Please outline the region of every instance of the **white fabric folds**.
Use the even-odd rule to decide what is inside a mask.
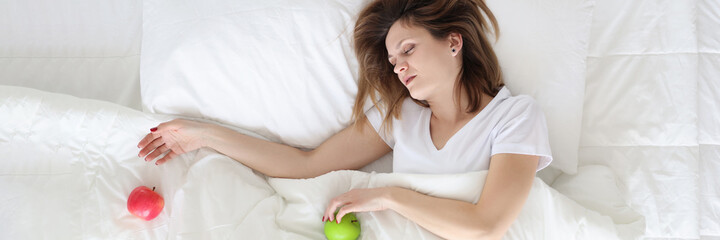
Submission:
[[[431,195],[472,202],[478,200],[486,172],[472,172],[463,174],[429,175],[370,173],[355,171],[338,171],[310,179],[268,179],[228,157],[206,149],[189,153],[158,167],[137,157],[137,143],[151,127],[172,116],[146,114],[114,104],[15,87],[0,87],[0,149],[4,154],[0,167],[0,220],[3,224],[0,239],[17,239],[57,238],[64,239],[118,237],[123,238],[170,239],[186,238],[193,239],[227,238],[268,239],[319,239],[323,237],[321,215],[330,199],[353,188],[401,186]],[[507,239],[543,238],[548,239],[613,239],[618,237],[616,228],[611,218],[585,208],[554,190],[537,178],[520,217],[507,233]],[[391,210],[372,213],[360,213],[363,239],[396,239],[400,236],[415,239],[439,239]],[[135,217],[126,210],[127,195],[139,185],[155,186],[166,202],[165,209],[156,219],[146,222]]]

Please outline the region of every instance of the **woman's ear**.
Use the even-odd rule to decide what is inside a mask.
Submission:
[[[450,52],[453,57],[459,55],[457,54],[461,51],[463,44],[462,35],[459,33],[453,32],[448,35],[448,40],[450,44]]]

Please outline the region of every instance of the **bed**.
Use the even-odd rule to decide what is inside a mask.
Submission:
[[[432,195],[472,202],[478,199],[485,172],[445,175],[397,174],[392,172],[391,154],[359,170],[336,171],[310,179],[270,178],[210,149],[200,149],[160,166],[140,160],[135,144],[156,124],[178,117],[218,123],[255,137],[310,150],[347,125],[353,100],[357,67],[350,42],[354,17],[366,1],[336,0],[304,1],[171,1],[167,0],[35,2],[8,1],[0,3],[0,56],[0,239],[323,239],[321,215],[330,198],[356,187],[401,186]],[[494,44],[511,93],[533,95],[546,113],[555,162],[539,172],[523,211],[504,239],[720,239],[720,105],[720,2],[708,0],[685,1],[487,0],[501,26],[501,35]],[[357,214],[362,224],[361,239],[440,239],[392,211]],[[162,213],[152,221],[141,221],[126,210],[128,193],[140,185],[154,186],[167,202]]]

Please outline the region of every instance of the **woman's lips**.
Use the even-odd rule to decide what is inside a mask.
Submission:
[[[405,79],[405,85],[407,86],[416,76],[414,75],[412,76],[410,76]]]

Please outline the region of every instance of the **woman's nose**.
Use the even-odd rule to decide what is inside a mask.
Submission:
[[[401,62],[403,63],[397,63],[394,68],[394,72],[397,74],[401,73],[402,72],[407,70],[407,66],[406,62]]]

